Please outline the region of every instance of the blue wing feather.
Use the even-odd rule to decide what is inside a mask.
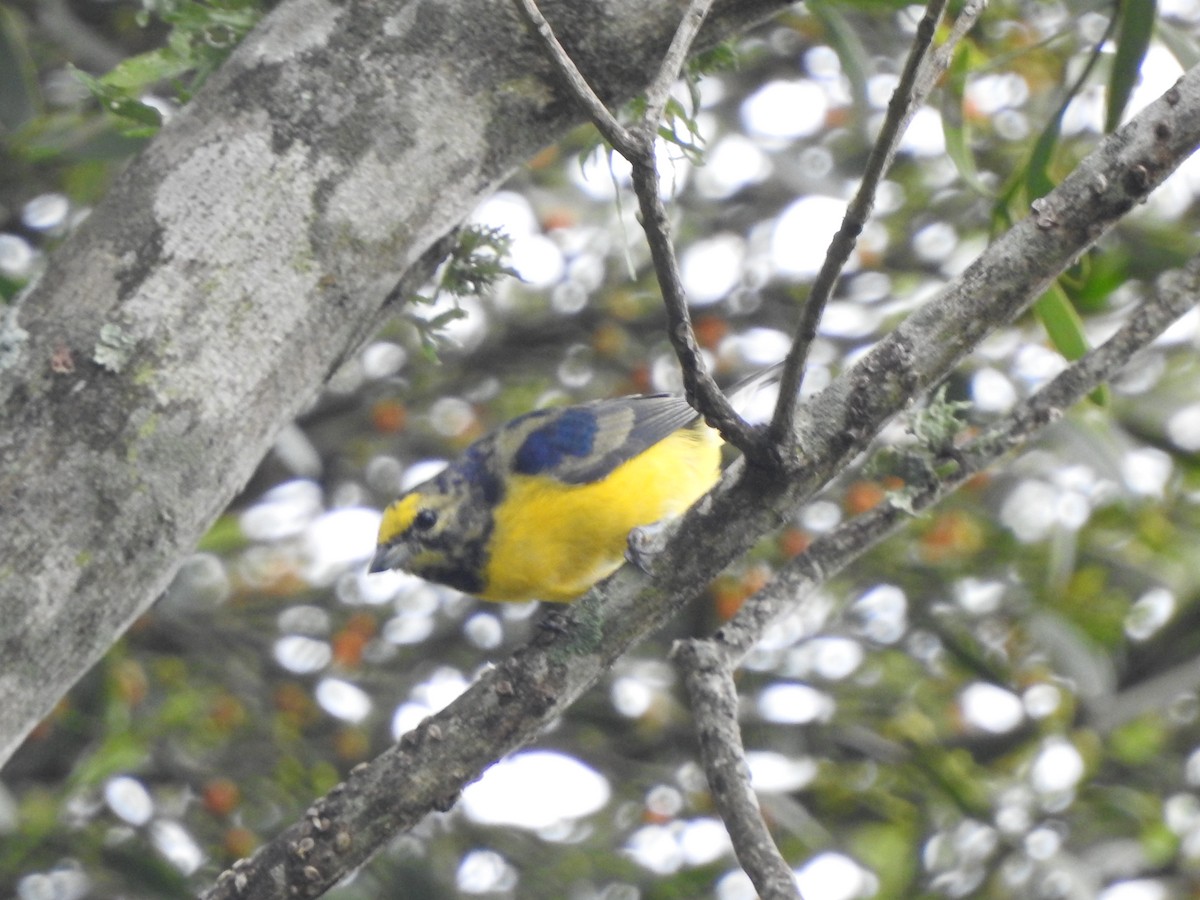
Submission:
[[[532,475],[555,470],[569,457],[582,458],[592,453],[599,425],[596,413],[586,406],[568,408],[553,416],[545,424],[531,432],[522,443],[514,458],[514,471],[521,474]]]
[[[695,421],[696,414],[683,398],[671,395],[641,395],[599,401],[561,409],[538,411],[516,419],[508,427],[524,432],[511,456],[511,471],[525,475],[548,475],[563,483],[582,484],[602,479],[620,465],[641,453],[675,431]]]

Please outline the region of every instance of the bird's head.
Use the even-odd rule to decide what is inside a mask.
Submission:
[[[376,550],[369,567],[371,573],[397,569],[470,593],[478,593],[481,589],[492,519],[490,500],[461,466],[452,466],[435,477],[402,495],[385,509],[378,533]]]

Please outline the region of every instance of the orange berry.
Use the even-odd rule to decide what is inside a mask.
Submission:
[[[779,545],[780,551],[786,558],[792,558],[805,552],[811,543],[811,537],[801,529],[793,527],[784,530],[779,536]]]
[[[114,667],[112,675],[114,689],[118,697],[131,707],[140,704],[145,698],[148,692],[149,683],[146,673],[140,664],[135,661],[126,659],[118,662]]]
[[[713,585],[712,590],[715,613],[720,621],[727,621],[735,615],[749,595],[740,584],[731,579],[721,579]]]
[[[345,668],[356,668],[361,664],[363,651],[370,638],[359,632],[343,629],[332,637],[332,652],[333,660],[339,665]]]
[[[546,168],[553,165],[559,159],[559,147],[555,144],[551,144],[540,151],[536,154],[527,162],[530,169],[535,171]]]
[[[962,510],[948,510],[936,516],[931,525],[922,535],[919,544],[921,555],[927,562],[936,563],[944,562],[973,555],[983,548],[984,540],[983,529],[974,517]]]
[[[666,825],[674,820],[674,816],[664,812],[660,812],[649,808],[643,810],[642,820],[645,824]]]
[[[403,431],[406,425],[407,417],[407,408],[402,404],[393,400],[382,400],[375,403],[371,409],[371,419],[374,429],[378,432],[384,434],[394,434]]]
[[[591,341],[593,349],[599,356],[610,359],[618,357],[628,346],[630,342],[629,336],[624,328],[610,321],[600,324],[593,333]]]
[[[222,817],[227,816],[240,804],[240,789],[232,780],[226,777],[215,777],[206,782],[202,790],[202,802],[205,809],[211,814]]]
[[[886,494],[883,488],[876,482],[859,480],[848,486],[844,500],[844,506],[847,512],[853,515],[857,515],[872,509],[884,500]]]
[[[240,700],[230,694],[222,694],[213,701],[209,709],[209,719],[213,726],[223,732],[228,732],[244,723],[246,716],[246,711]]]
[[[294,682],[287,682],[278,686],[275,690],[273,696],[274,705],[281,715],[293,725],[299,727],[314,720],[317,716],[314,702],[306,690],[300,685]]]
[[[548,231],[573,227],[578,223],[578,219],[574,212],[568,208],[562,207],[546,211],[541,217],[541,225],[544,231]]]
[[[703,348],[714,350],[720,342],[729,332],[728,322],[722,317],[710,314],[706,314],[697,318],[694,324],[694,330],[697,341]]]
[[[734,616],[748,597],[760,590],[769,581],[770,569],[762,564],[750,568],[740,576],[722,576],[715,581],[711,589],[713,596],[715,613],[721,621],[726,621]]]
[[[347,621],[343,630],[356,633],[368,638],[375,636],[378,629],[378,623],[375,616],[367,612],[359,612],[352,615]]]
[[[651,382],[650,379],[650,370],[648,366],[644,364],[640,364],[632,369],[629,374],[629,379],[633,386],[633,392],[638,393],[645,393],[649,391]]]

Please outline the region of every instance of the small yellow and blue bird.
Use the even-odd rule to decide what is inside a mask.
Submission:
[[[568,601],[577,597],[622,565],[630,531],[682,513],[717,482],[720,472],[722,440],[681,396],[655,393],[600,400],[568,407],[541,409],[516,418],[468,447],[461,457],[437,475],[400,496],[384,510],[370,572],[399,569],[492,601]]]

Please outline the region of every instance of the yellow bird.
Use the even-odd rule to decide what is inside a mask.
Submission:
[[[622,565],[630,531],[681,513],[714,485],[720,473],[721,441],[680,395],[656,394],[601,400],[563,408],[538,410],[518,417],[475,443],[439,474],[402,495],[385,509],[370,572],[399,569],[492,601],[567,601],[577,597]]]

